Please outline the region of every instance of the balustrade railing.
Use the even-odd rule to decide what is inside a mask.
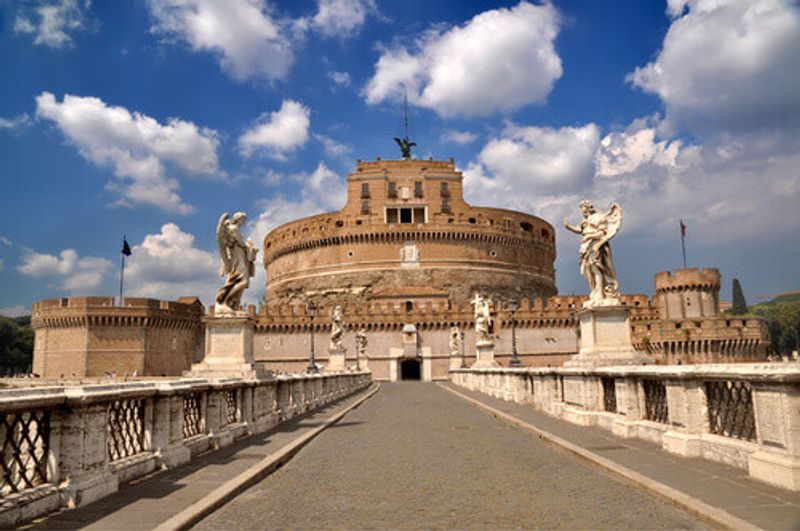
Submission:
[[[119,484],[164,467],[169,468],[186,462],[200,452],[230,444],[234,439],[267,430],[279,422],[343,397],[369,385],[372,376],[367,371],[310,377],[306,375],[284,376],[262,381],[212,381],[201,379],[183,379],[104,384],[69,387],[58,386],[0,390],[0,528],[9,528],[63,506],[83,505],[115,491]]]
[[[572,368],[524,368],[452,369],[450,375],[454,383],[495,397],[527,404],[570,422],[603,427],[622,437],[637,437],[660,444],[667,451],[687,456],[712,459],[745,469],[755,478],[785,488],[800,492],[800,391],[800,364],[748,364],[608,367],[578,369]]]

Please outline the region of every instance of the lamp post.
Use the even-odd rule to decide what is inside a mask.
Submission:
[[[467,368],[465,356],[465,333],[462,329],[462,331],[460,331],[460,337],[461,359],[461,368],[463,369]]]
[[[361,336],[360,331],[357,331],[355,335],[355,340],[356,362],[356,370],[360,372],[360,350]]]
[[[517,353],[516,330],[516,322],[515,315],[519,307],[518,301],[515,299],[511,299],[508,304],[509,309],[511,313],[512,341],[512,356],[510,362],[510,367],[518,367],[522,365]]]
[[[319,369],[316,364],[315,359],[315,353],[314,324],[315,312],[317,308],[313,301],[310,301],[307,306],[310,322],[310,354],[309,363],[306,372],[311,374],[315,374],[319,372]]]

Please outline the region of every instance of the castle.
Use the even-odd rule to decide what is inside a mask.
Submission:
[[[475,356],[474,320],[469,297],[480,292],[493,300],[496,360],[508,365],[514,336],[520,360],[528,366],[560,366],[579,350],[579,330],[575,313],[586,298],[557,296],[555,281],[555,231],[551,225],[538,217],[503,209],[470,206],[463,198],[463,178],[452,160],[378,160],[357,162],[356,171],[347,176],[347,204],[339,211],[299,219],[272,230],[263,241],[263,258],[267,273],[266,295],[260,309],[247,309],[255,322],[252,344],[253,358],[264,368],[285,372],[301,372],[307,367],[312,337],[318,362],[327,363],[327,335],[333,306],[343,306],[348,365],[356,365],[355,333],[362,329],[368,334],[367,359],[357,363],[370,368],[375,379],[395,380],[405,378],[446,379],[450,369],[470,364]],[[203,307],[195,298],[173,302],[128,298],[120,308],[111,298],[89,297],[43,301],[34,305],[32,319],[36,334],[33,371],[47,378],[116,374],[177,375],[202,357],[204,338]],[[765,360],[769,339],[763,320],[719,317],[719,271],[686,269],[655,275],[656,296],[624,295],[620,302],[629,307],[634,347],[655,357],[657,363],[693,363]],[[461,330],[460,355],[453,354],[450,338],[453,327]]]

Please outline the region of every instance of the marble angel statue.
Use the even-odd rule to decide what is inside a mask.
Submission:
[[[242,212],[236,212],[230,220],[227,212],[222,214],[218,222],[216,233],[221,260],[220,275],[226,278],[225,284],[218,290],[215,300],[219,309],[226,311],[239,311],[241,307],[241,299],[244,291],[249,285],[249,279],[255,275],[255,261],[258,250],[254,246],[250,240],[244,240],[240,230],[246,221],[246,215]]]
[[[579,255],[581,274],[586,280],[590,288],[590,296],[588,301],[584,303],[584,307],[589,308],[593,307],[619,305],[619,286],[612,258],[610,241],[618,232],[622,223],[623,213],[619,205],[614,203],[607,213],[598,213],[590,201],[583,200],[579,205],[584,218],[578,226],[569,225],[568,219],[564,220],[565,228],[574,233],[581,235],[582,239]]]
[[[491,342],[491,328],[492,324],[490,302],[479,294],[475,294],[474,299],[470,302],[474,307],[474,312],[476,339],[476,343],[487,342]]]
[[[337,305],[334,309],[331,316],[331,324],[330,343],[329,347],[330,351],[338,352],[343,350],[342,340],[344,332],[343,315],[342,307]]]

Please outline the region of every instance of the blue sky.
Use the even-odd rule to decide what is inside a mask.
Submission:
[[[750,300],[800,287],[797,274],[800,184],[800,10],[794,2],[775,0],[673,0],[662,2],[382,2],[378,0],[316,0],[284,2],[261,0],[149,0],[93,3],[86,0],[0,1],[0,134],[0,313],[24,314],[35,300],[78,294],[116,294],[122,234],[135,249],[126,269],[126,294],[165,298],[198,294],[207,302],[219,283],[213,231],[220,212],[242,210],[249,214],[248,233],[259,243],[271,227],[294,218],[342,206],[344,178],[356,160],[399,156],[391,138],[402,131],[402,93],[409,98],[411,135],[419,157],[454,158],[465,175],[468,201],[532,212],[561,227],[564,216],[577,220],[579,199],[592,199],[602,208],[619,201],[626,219],[613,245],[623,291],[651,293],[654,272],[680,267],[679,218],[687,222],[689,266],[721,268],[727,298],[732,277],[739,277]],[[578,273],[576,237],[558,230],[557,284],[563,294],[587,291]],[[251,302],[263,293],[264,271],[252,281]]]

